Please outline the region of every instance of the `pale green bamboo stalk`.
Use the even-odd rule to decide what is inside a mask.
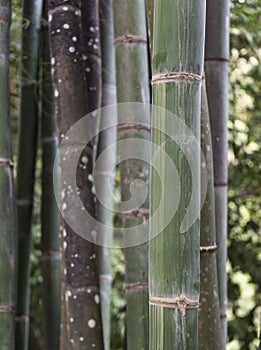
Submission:
[[[147,39],[145,5],[145,2],[137,0],[130,1],[124,0],[114,0],[114,7],[116,59],[117,95],[118,102],[140,102],[149,103],[150,99],[149,94],[149,76]],[[127,344],[127,349],[148,349],[148,262],[147,257],[148,245],[144,244],[130,248],[125,248],[124,252],[125,256],[126,270],[125,278],[126,282],[126,294],[127,310],[126,314]],[[137,159],[129,159],[120,165],[122,200],[125,201],[129,199],[130,184],[135,179],[140,179],[146,182],[148,180],[149,170],[148,165]],[[150,136],[149,130],[134,123],[134,125],[127,125],[135,120],[135,107],[132,112],[128,113],[129,117],[126,124],[120,125],[118,131],[120,140],[131,138],[137,138],[148,140]],[[135,210],[123,215],[123,225],[126,227],[135,226],[140,224],[147,219],[148,213],[148,200],[138,210],[139,215],[135,214]],[[144,123],[149,124],[149,113],[144,113]],[[138,150],[145,155],[149,153],[149,149]],[[122,124],[122,115],[119,115],[119,124]]]
[[[111,312],[112,278],[112,254],[111,247],[113,243],[113,211],[107,208],[113,208],[113,197],[110,191],[109,180],[114,174],[109,173],[111,166],[116,165],[116,143],[115,148],[111,150],[102,164],[98,163],[99,164],[96,168],[96,173],[99,177],[97,184],[100,188],[99,192],[101,191],[106,199],[106,207],[102,203],[98,202],[97,207],[97,217],[99,221],[107,225],[106,232],[103,232],[103,237],[105,237],[104,246],[98,246],[99,261],[100,283],[101,304],[102,312],[103,332],[104,346],[105,350],[110,350],[111,334]],[[113,18],[113,9],[112,0],[100,0],[100,17],[101,39],[102,67],[102,107],[117,103],[116,94],[115,59]],[[117,115],[112,113],[111,118],[114,118],[115,127],[107,129],[100,133],[98,147],[98,157],[108,147],[112,145],[117,139]],[[101,111],[101,116],[100,127],[103,128],[106,116]]]
[[[198,325],[200,254],[199,243],[199,221],[198,217],[200,204],[199,182],[200,176],[200,152],[192,145],[193,149],[186,148],[186,144],[190,145],[189,138],[185,132],[186,128],[178,127],[183,121],[193,134],[197,142],[200,143],[200,118],[201,86],[203,67],[205,17],[205,1],[156,0],[154,7],[154,21],[152,71],[153,104],[164,109],[152,114],[152,142],[160,147],[164,154],[155,159],[152,169],[151,182],[151,215],[154,225],[150,227],[151,239],[155,234],[159,234],[150,241],[149,268],[150,314],[150,350],[179,349],[194,350],[198,349]],[[168,181],[174,181],[175,174],[172,173],[167,155],[171,158],[176,167],[180,183],[180,197],[172,190],[168,188]],[[157,229],[172,202],[178,205],[176,213],[168,225],[162,230]],[[196,217],[188,217],[186,222],[192,221],[190,227],[185,227],[183,232],[181,223],[191,204]],[[177,143],[182,145],[193,160],[187,158]],[[155,170],[155,166],[159,167],[163,174],[160,179]],[[161,203],[161,209],[157,215],[155,211]],[[168,119],[168,111],[175,115]],[[195,192],[191,199],[192,184]],[[180,121],[175,122],[177,116]]]
[[[213,164],[210,124],[207,100],[205,84],[202,84],[201,109],[201,148],[203,157],[201,161],[202,174],[206,169],[206,178],[201,177],[201,196],[207,189],[206,196],[201,199],[204,201],[201,212],[200,227],[200,252],[201,256],[200,263],[200,301],[199,324],[199,350],[217,350],[222,349],[221,325],[220,321],[218,288],[216,255],[217,251],[216,238],[214,189]]]
[[[61,284],[61,276],[60,271],[61,267],[60,260],[59,223],[59,215],[53,187],[53,172],[54,162],[58,146],[57,128],[55,115],[53,89],[52,82],[49,43],[48,20],[48,1],[45,0],[43,6],[42,34],[41,61],[41,129],[42,151],[42,190],[41,213],[42,245],[42,264],[43,286],[43,306],[44,328],[43,336],[45,349],[59,350],[60,328]]]
[[[10,35],[11,13],[11,1],[7,0],[0,0],[0,31],[1,35],[0,46],[0,84],[1,88],[0,99],[0,230],[1,234],[0,245],[0,335],[0,349],[5,350],[14,350],[15,319],[16,290],[17,252],[17,236],[16,217],[13,172],[12,150],[11,143],[10,110],[9,87],[9,55]]]
[[[18,221],[19,244],[18,251],[18,285],[16,319],[16,350],[28,350],[29,328],[30,283],[30,266],[31,232],[31,227],[33,207],[35,172],[35,163],[37,138],[38,116],[38,58],[39,36],[42,2],[41,0],[24,0],[23,5],[22,55],[21,78],[21,104],[19,130],[19,143],[17,173],[17,199]]]
[[[206,37],[205,60],[205,66],[207,93],[209,106],[211,130],[212,134],[214,173],[215,197],[216,224],[217,242],[218,247],[217,258],[217,263],[219,292],[220,312],[222,324],[223,340],[223,345],[222,349],[225,349],[227,340],[227,323],[226,319],[227,299],[227,281],[226,270],[227,248],[227,170],[227,152],[228,148],[227,133],[228,107],[228,77],[229,55],[229,1],[225,0],[207,0],[207,7]]]

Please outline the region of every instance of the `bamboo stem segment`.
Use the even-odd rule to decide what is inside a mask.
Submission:
[[[38,118],[38,89],[37,85],[38,79],[38,61],[39,39],[40,24],[42,9],[42,1],[34,0],[29,0],[23,2],[23,19],[22,42],[22,72],[21,103],[19,133],[18,166],[17,164],[17,201],[19,242],[18,253],[18,282],[17,286],[18,290],[17,294],[16,345],[16,350],[27,350],[29,337],[29,319],[30,287],[29,281],[30,275],[30,261],[29,261],[31,246],[31,227],[33,208],[34,182],[35,180],[35,166],[37,138]]]
[[[179,140],[188,139],[184,133],[186,128],[178,128],[174,121],[176,117],[186,125],[193,134],[197,143],[200,143],[200,109],[203,66],[205,17],[205,1],[155,0],[154,5],[152,76],[153,103],[156,107],[152,115],[152,143],[160,147],[164,155],[155,158],[156,154],[152,150],[151,191],[150,198],[151,202],[150,209],[155,225],[150,227],[151,236],[149,254],[150,332],[150,350],[163,349],[198,349],[199,270],[199,256],[200,252],[199,231],[199,219],[195,217],[191,225],[182,232],[181,225],[184,216],[188,210],[191,200],[195,210],[199,215],[200,201],[199,185],[200,177],[200,155],[198,150],[193,163],[188,159],[179,146]],[[180,196],[165,186],[174,176],[169,165],[169,157],[176,168],[180,185]],[[162,230],[158,230],[158,226],[164,218],[165,213],[173,201],[177,202],[177,209],[168,225]],[[157,173],[156,168],[163,169],[161,178]],[[196,190],[191,198],[193,180]],[[189,141],[187,152],[190,157],[194,151],[189,149]],[[171,111],[173,118],[167,118]],[[176,139],[177,129],[180,134]],[[157,210],[160,204],[162,209]]]
[[[1,87],[0,100],[0,199],[0,230],[1,234],[0,249],[0,343],[0,348],[4,350],[14,349],[15,316],[16,292],[17,252],[17,236],[16,217],[12,154],[11,139],[10,114],[9,105],[10,101],[9,96],[9,56],[10,34],[11,12],[11,1],[5,0],[0,0],[0,31],[1,35],[0,48],[0,83]]]

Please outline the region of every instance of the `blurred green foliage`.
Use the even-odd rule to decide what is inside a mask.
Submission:
[[[259,0],[232,0],[231,5],[231,53],[230,76],[230,119],[228,124],[229,130],[229,158],[228,249],[229,260],[228,265],[229,289],[228,318],[229,350],[252,350],[257,349],[259,345],[261,314],[261,209],[261,187],[260,183],[261,173],[261,100],[260,96],[261,80],[261,4]],[[31,281],[31,313],[30,336],[30,350],[43,350],[42,339],[42,288],[40,236],[41,163],[38,159],[37,166],[37,181],[35,189],[35,205],[33,225],[33,247],[31,257],[32,268]],[[14,0],[13,5],[13,21],[11,29],[10,65],[11,85],[11,106],[12,126],[14,145],[14,158],[16,159],[19,105],[19,74],[21,43],[21,4],[19,0]],[[112,334],[112,350],[124,349],[125,315],[124,284],[124,260],[122,250],[116,248],[113,252],[113,288],[111,326]]]

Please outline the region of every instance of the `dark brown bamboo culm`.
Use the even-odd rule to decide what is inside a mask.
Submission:
[[[97,261],[97,247],[92,243],[78,235],[67,223],[63,220],[62,249],[62,277],[63,283],[62,287],[63,295],[61,341],[60,349],[103,349],[103,342],[101,318],[99,299],[99,279]],[[54,93],[57,107],[59,135],[61,140],[75,123],[85,116],[88,110],[85,71],[82,36],[81,2],[77,0],[72,0],[62,4],[59,0],[49,0],[49,25],[51,45],[51,57],[54,87]],[[71,184],[66,182],[66,171],[71,159],[75,157],[79,150],[77,140],[72,140],[69,148],[60,150],[66,152],[66,157],[61,164],[61,187],[62,203],[61,207],[65,216],[68,210],[81,210],[82,207],[68,208],[66,203],[69,196],[72,198],[80,196],[82,203],[91,216],[95,216],[95,210],[94,195],[92,190],[93,184],[91,178],[93,167],[93,147],[86,146],[79,160],[76,173],[76,182],[79,193],[71,193]],[[90,132],[89,128],[93,130],[96,126],[88,125],[86,136]],[[93,116],[93,123],[97,125],[97,120]],[[94,230],[87,226],[87,230]]]
[[[42,152],[42,183],[41,218],[42,242],[41,241],[42,256],[43,294],[43,307],[44,329],[43,337],[45,349],[59,350],[60,330],[61,282],[60,270],[61,268],[60,259],[59,226],[59,214],[54,192],[53,184],[54,162],[58,146],[57,123],[55,114],[53,90],[51,74],[51,68],[49,44],[48,17],[48,1],[44,0],[43,7],[41,45],[40,59],[41,65],[40,98],[41,96],[41,130]]]

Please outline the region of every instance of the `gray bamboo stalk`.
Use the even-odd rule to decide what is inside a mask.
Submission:
[[[108,181],[114,174],[109,173],[111,166],[116,165],[116,149],[112,149],[103,163],[96,166],[96,173],[99,177],[98,184],[106,201],[106,207],[100,202],[97,203],[97,217],[99,221],[107,225],[106,232],[102,232],[104,239],[104,246],[98,246],[100,277],[100,287],[102,314],[103,330],[104,346],[105,350],[110,350],[111,332],[111,313],[112,278],[111,253],[111,247],[113,243],[113,211],[106,208],[113,208],[113,198],[109,188]],[[100,0],[100,24],[101,32],[102,66],[102,107],[117,103],[116,94],[115,58],[114,41],[113,14],[112,0]],[[98,147],[98,157],[108,147],[112,145],[117,139],[117,114],[111,114],[114,119],[115,127],[107,129],[100,133]],[[105,117],[101,111],[101,119],[100,124],[102,129]]]
[[[147,24],[149,40],[149,45],[151,54],[152,54],[153,36],[153,29],[154,5],[154,0],[146,0],[146,8]]]
[[[81,238],[64,220],[63,225],[62,245],[63,265],[62,277],[63,281],[62,289],[63,293],[61,340],[60,349],[103,349],[103,341],[99,297],[99,279],[97,261],[97,250],[95,244]],[[84,70],[83,44],[81,38],[81,1],[73,0],[61,4],[60,0],[49,0],[49,26],[51,42],[51,57],[54,87],[54,95],[56,99],[58,118],[58,124],[60,139],[64,137],[71,126],[86,115],[88,109],[86,84]],[[91,178],[93,167],[93,149],[88,144],[84,150],[78,163],[76,174],[76,182],[79,193],[70,193],[71,184],[66,182],[66,170],[71,158],[77,154],[79,145],[72,141],[70,148],[60,150],[66,152],[66,159],[61,164],[61,180],[62,206],[65,216],[67,211],[74,208],[67,208],[67,197],[75,198],[79,195],[83,204],[91,216],[95,216],[95,210],[94,195],[92,191],[93,184]],[[90,124],[86,130],[86,136],[94,126]],[[95,229],[88,224],[86,229],[91,232]],[[73,210],[82,210],[76,206]],[[93,121],[96,126],[96,121],[94,117]]]
[[[183,128],[178,129],[178,125],[173,118],[167,119],[169,111],[182,120],[193,133],[196,139],[200,144],[200,117],[201,85],[203,69],[205,18],[205,1],[156,0],[154,4],[154,29],[153,36],[152,79],[153,105],[158,106],[164,109],[152,115],[152,142],[158,145],[172,160],[176,167],[179,176],[180,188],[180,196],[176,213],[168,225],[162,230],[157,229],[171,202],[178,200],[175,192],[169,193],[170,189],[166,188],[166,179],[171,179],[176,175],[171,172],[167,158],[161,157],[156,158],[151,171],[151,199],[150,212],[155,226],[150,228],[151,239],[155,233],[159,233],[154,239],[150,240],[149,269],[150,315],[150,349],[179,349],[194,350],[198,349],[198,318],[199,296],[200,251],[199,219],[193,216],[192,227],[185,228],[185,232],[181,232],[181,223],[188,209],[192,205],[195,213],[199,213],[200,201],[200,156],[199,151],[186,148],[189,157],[194,157],[194,164],[192,169],[191,162],[177,145],[178,139],[185,148],[188,141],[186,135],[182,134]],[[163,174],[160,180],[154,168],[157,164],[161,169]],[[195,195],[191,198],[192,185],[195,181]],[[155,212],[162,199],[160,214]],[[170,135],[177,135],[177,140],[172,140],[166,133]],[[161,132],[154,128],[160,128]]]
[[[149,92],[149,76],[147,38],[146,25],[145,2],[137,0],[130,1],[124,0],[114,0],[114,7],[115,38],[116,56],[117,98],[118,102],[140,102],[149,103],[150,99]],[[131,248],[125,248],[124,253],[125,254],[126,272],[125,276],[126,284],[127,317],[126,321],[127,335],[127,349],[148,349],[148,343],[148,243]],[[120,165],[122,201],[129,200],[130,185],[135,178],[148,182],[149,170],[148,165],[137,159],[129,159]],[[120,140],[131,138],[140,138],[146,140],[150,139],[150,131],[137,125],[122,124],[121,115],[119,115],[119,126],[118,131]],[[148,200],[139,208],[133,208],[133,211],[123,214],[123,225],[126,227],[139,225],[148,217]],[[128,122],[131,123],[135,120],[135,108],[131,113],[130,111]],[[149,124],[150,114],[144,114],[144,123]],[[144,152],[145,156],[150,150],[145,148],[139,152]]]
[[[58,350],[60,337],[61,277],[60,275],[61,267],[59,233],[59,215],[53,187],[53,167],[58,145],[57,125],[55,115],[53,90],[51,72],[48,24],[48,1],[45,0],[43,6],[42,34],[41,57],[41,127],[42,149],[42,190],[41,213],[42,245],[42,264],[43,286],[43,306],[44,328],[43,336],[45,349],[49,349]]]
[[[209,114],[207,100],[205,84],[202,84],[201,109],[201,147],[203,158],[201,161],[202,170],[207,170],[207,179],[201,178],[201,193],[203,193],[207,185],[206,197],[201,211],[200,232],[200,252],[201,256],[200,263],[200,301],[199,324],[199,349],[203,350],[207,350],[211,349],[216,350],[222,349],[221,323],[220,322],[219,304],[216,255],[217,251],[216,238],[214,189],[213,166],[212,150]]]
[[[5,0],[0,0],[0,31],[1,35],[0,48],[0,83],[1,87],[0,100],[0,230],[1,234],[0,251],[0,345],[1,350],[10,350],[14,349],[15,317],[16,292],[17,252],[17,235],[15,201],[13,174],[13,168],[11,139],[9,87],[9,56],[10,34],[11,12],[11,1]]]
[[[29,281],[30,273],[30,261],[29,261],[31,245],[31,226],[33,207],[34,184],[35,178],[35,163],[37,138],[38,116],[38,57],[39,39],[40,23],[42,8],[42,0],[28,0],[23,2],[22,54],[21,79],[21,107],[20,112],[19,135],[18,163],[17,168],[17,199],[18,221],[19,244],[18,251],[18,271],[16,323],[16,328],[15,333],[17,350],[28,350],[29,326],[30,285]]]
[[[227,154],[228,145],[227,136],[228,102],[228,77],[229,55],[229,1],[225,0],[207,0],[207,7],[206,37],[205,60],[205,66],[207,93],[208,99],[213,149],[214,173],[215,197],[216,224],[217,242],[218,247],[217,258],[218,281],[219,287],[220,315],[221,315],[223,338],[223,350],[227,340],[227,323],[226,319],[227,297],[227,277],[226,275],[227,243]]]

